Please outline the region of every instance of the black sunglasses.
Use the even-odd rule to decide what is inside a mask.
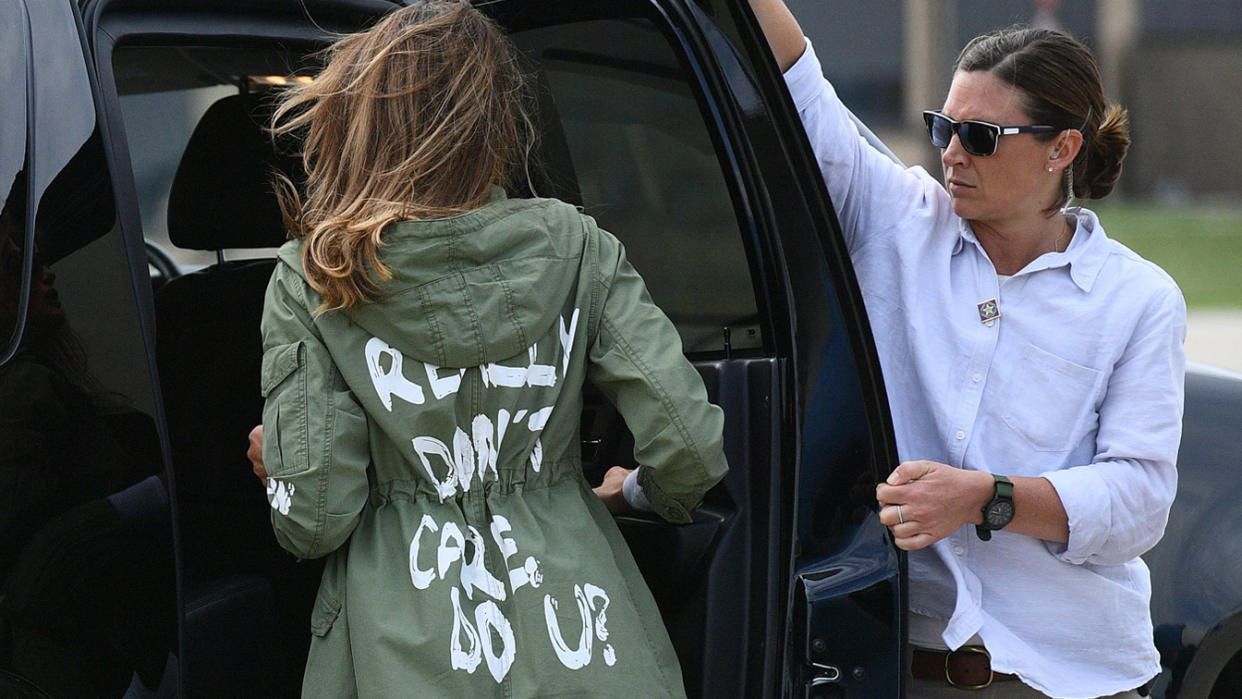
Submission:
[[[931,142],[938,148],[947,148],[955,132],[958,136],[966,153],[978,156],[989,156],[995,153],[1000,136],[1027,133],[1054,132],[1064,130],[1058,127],[1042,125],[1004,126],[977,120],[955,121],[935,110],[925,110],[923,115]]]

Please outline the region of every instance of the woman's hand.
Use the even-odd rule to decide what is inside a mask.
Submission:
[[[633,509],[625,499],[622,490],[625,479],[632,470],[618,466],[614,466],[607,471],[600,486],[593,488],[593,492],[603,502],[610,513],[617,514],[628,512]]]
[[[982,509],[990,500],[994,491],[994,479],[990,473],[965,470],[930,461],[911,461],[900,464],[876,490],[877,499],[881,505],[880,520],[892,531],[897,547],[906,550],[921,549],[948,536],[965,524],[982,522]]]
[[[252,463],[252,470],[261,483],[266,486],[267,478],[262,454],[263,426],[261,424],[254,427],[248,436],[249,442],[247,456]]]

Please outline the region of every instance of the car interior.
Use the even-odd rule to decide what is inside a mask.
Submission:
[[[274,639],[277,630],[291,628],[279,618],[313,602],[316,564],[299,564],[279,549],[270,530],[265,494],[247,467],[237,437],[261,422],[262,399],[258,391],[262,351],[258,329],[266,286],[276,262],[271,258],[221,261],[167,281],[155,292],[157,358],[179,504],[183,573],[188,580],[203,581],[192,589],[186,611],[187,639],[242,654],[275,646],[295,655],[299,636]],[[215,100],[200,118],[173,177],[168,203],[168,236],[175,249],[218,251],[278,247],[286,236],[269,180],[271,170],[294,173],[295,158],[278,156],[262,128],[260,94],[238,94]],[[231,668],[252,666],[206,653],[220,662],[217,669],[188,664],[186,678],[213,688],[237,681],[237,688],[262,686],[262,676],[238,676]],[[242,647],[214,633],[236,635],[255,648]],[[238,622],[254,626],[248,633],[235,634]]]

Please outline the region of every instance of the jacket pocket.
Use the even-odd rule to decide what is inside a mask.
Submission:
[[[316,599],[312,612],[310,629],[312,634],[319,637],[324,637],[331,629],[341,612],[342,604],[339,599],[329,597],[321,590]]]
[[[1071,450],[1089,430],[1095,417],[1095,393],[1103,372],[1069,361],[1029,343],[1023,350],[1021,367],[1014,374],[1005,392],[1003,421],[1037,451],[1057,452]]]
[[[310,630],[314,636],[323,637],[327,635],[342,612],[345,569],[344,557],[334,557],[326,564],[311,615]]]
[[[261,371],[261,392],[266,401],[263,409],[265,466],[269,477],[278,478],[299,474],[309,469],[308,387],[306,346],[303,341],[270,347],[263,355]]]
[[[275,346],[266,351],[262,357],[261,378],[261,394],[266,399],[273,389],[305,365],[304,341]]]

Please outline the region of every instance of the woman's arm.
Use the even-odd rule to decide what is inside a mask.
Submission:
[[[880,521],[891,528],[897,547],[908,550],[920,549],[948,536],[964,525],[982,523],[982,508],[992,499],[995,489],[993,476],[989,473],[955,468],[942,463],[927,461],[913,461],[901,463],[877,489],[877,498],[882,507]],[[1067,514],[1053,485],[1046,478],[1009,476],[1013,486],[1015,517],[1003,530],[1060,543],[1068,542],[1069,530]]]
[[[852,116],[823,75],[821,66],[813,48],[802,35],[802,30],[782,0],[750,0],[780,67],[797,113],[806,133],[839,219],[846,242],[852,254],[871,241],[893,237],[903,230],[913,230],[922,238],[930,228],[951,212],[947,195],[937,181],[918,168],[908,169],[872,146],[861,136]]]
[[[1185,373],[1184,342],[1186,328],[1184,299],[1171,281],[1166,292],[1150,300],[1107,380],[1106,398],[1099,410],[1094,463],[1041,474],[1055,487],[1067,513],[1071,532],[1066,545],[1052,549],[1065,562],[1107,565],[1128,561],[1147,551],[1161,539],[1177,486],[1176,460],[1181,438]]]
[[[802,30],[783,0],[750,0],[751,7],[759,21],[765,36],[782,72],[789,70],[805,50],[805,41]]]
[[[348,539],[359,519],[368,494],[366,470],[370,461],[368,427],[365,413],[349,391],[310,317],[308,295],[307,282],[282,263],[278,264],[266,294],[262,325],[264,351],[261,389],[265,400],[261,448],[273,528],[280,545],[300,558],[314,558],[330,554]]]
[[[727,470],[723,449],[723,411],[709,402],[703,380],[683,354],[680,338],[673,324],[652,301],[640,276],[628,262],[621,244],[607,232],[598,231],[601,283],[605,288],[597,335],[589,353],[588,378],[617,408],[634,436],[639,485],[655,512],[670,522],[687,523],[706,491],[723,477]]]
[[[1146,310],[1109,377],[1106,400],[1100,408],[1094,462],[1029,477],[1009,477],[1014,485],[1015,518],[1004,530],[1045,540],[1054,554],[1068,563],[1109,565],[1127,562],[1149,550],[1161,538],[1176,489],[1176,454],[1180,443],[1184,370],[1185,307],[1179,292],[1173,287]],[[965,524],[981,523],[981,510],[995,492],[991,474],[954,468],[940,462],[916,461],[901,464],[877,490],[881,522],[890,527],[900,548],[919,549],[946,537]]]

